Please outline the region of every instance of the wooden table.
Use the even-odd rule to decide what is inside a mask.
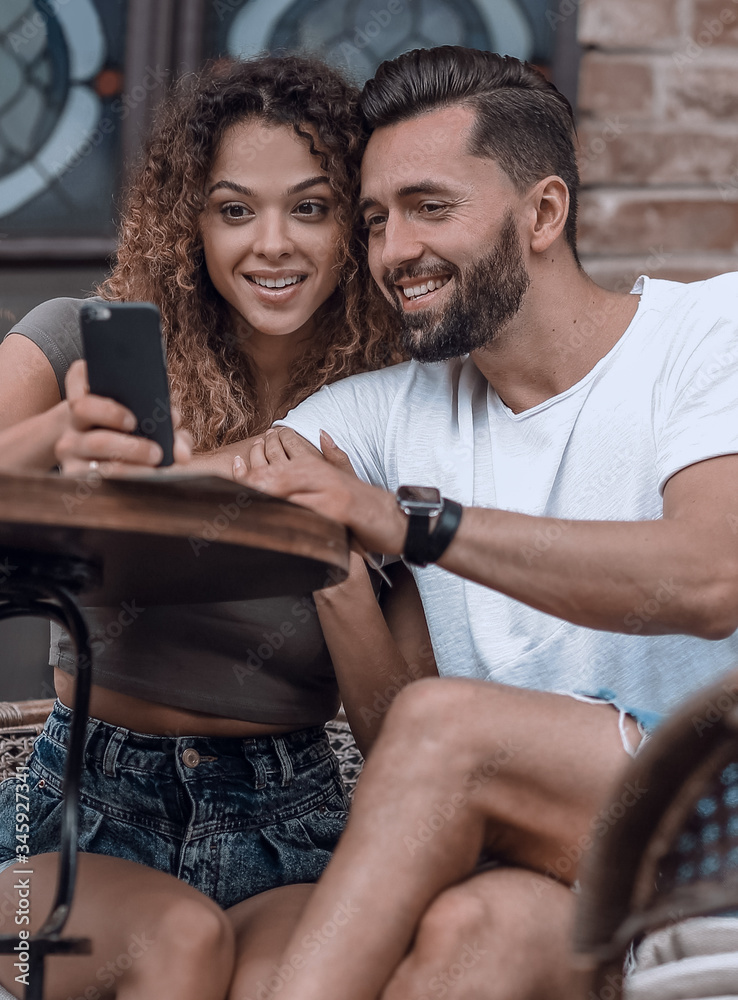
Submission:
[[[162,475],[126,480],[73,480],[50,475],[0,476],[0,619],[18,616],[38,616],[55,620],[69,632],[76,650],[77,670],[73,718],[64,781],[64,805],[59,872],[54,903],[40,931],[30,939],[30,971],[26,999],[42,1000],[45,954],[89,953],[90,940],[60,938],[72,905],[76,868],[79,785],[92,672],[88,629],[80,606],[109,606],[131,599],[146,604],[196,603],[250,599],[290,594],[307,594],[345,579],[348,571],[348,543],[345,528],[311,511],[218,478]],[[0,953],[12,953],[20,938],[0,936]]]

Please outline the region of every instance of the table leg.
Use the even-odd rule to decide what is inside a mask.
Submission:
[[[88,630],[83,616],[70,590],[58,580],[58,572],[44,578],[35,566],[31,571],[14,575],[11,586],[6,582],[0,594],[0,620],[20,616],[42,617],[56,621],[70,634],[76,652],[76,677],[74,707],[64,778],[64,803],[62,823],[60,858],[55,896],[49,913],[41,928],[29,941],[29,975],[25,995],[26,1000],[43,1000],[44,961],[46,954],[90,954],[92,942],[85,938],[73,939],[60,937],[71,910],[77,869],[78,804],[86,724],[88,716],[92,665]],[[0,936],[0,953],[12,953],[19,941],[18,937]],[[69,577],[73,584],[78,582],[79,572],[70,572]],[[76,564],[71,568],[78,571],[80,567]]]

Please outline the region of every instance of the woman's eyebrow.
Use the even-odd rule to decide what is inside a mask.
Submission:
[[[207,196],[209,196],[215,191],[221,189],[229,189],[248,197],[255,197],[255,192],[251,189],[232,181],[226,180],[220,180],[211,186],[207,191]]]
[[[229,189],[248,197],[255,197],[256,193],[251,189],[244,186],[234,181],[226,180],[220,180],[211,186],[206,193],[208,197],[215,191],[221,189]],[[321,185],[329,185],[330,181],[328,177],[322,175],[309,178],[294,185],[287,189],[284,195],[288,196],[296,194],[313,187]]]
[[[299,193],[312,187],[325,184],[326,185],[330,185],[329,177],[320,175],[305,180],[289,188],[286,192],[287,195],[291,195]]]

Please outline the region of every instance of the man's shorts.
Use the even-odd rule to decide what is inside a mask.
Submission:
[[[619,714],[619,730],[623,746],[627,754],[632,757],[636,756],[646,743],[654,729],[660,724],[664,717],[654,712],[630,707],[626,708],[618,706],[615,693],[607,690],[601,690],[596,695],[592,695],[579,692],[559,692],[586,704],[610,704]],[[628,731],[627,722],[629,718],[635,721],[639,733],[639,737],[634,743]]]

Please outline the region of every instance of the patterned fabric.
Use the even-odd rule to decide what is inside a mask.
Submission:
[[[17,768],[26,761],[31,751],[34,741],[42,729],[42,725],[31,727],[25,727],[0,731],[0,781],[15,774]]]
[[[664,891],[687,884],[697,879],[721,882],[738,880],[738,761],[730,764],[711,780],[670,853],[665,858],[660,872],[659,889]]]
[[[326,731],[334,752],[338,760],[344,786],[349,798],[353,797],[356,784],[364,764],[364,759],[355,743],[348,722],[335,720],[326,724]]]

